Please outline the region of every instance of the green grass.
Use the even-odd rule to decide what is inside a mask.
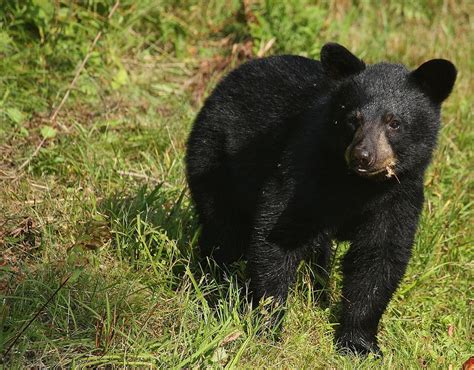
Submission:
[[[473,215],[472,211],[474,130],[472,124],[473,6],[471,1],[361,2],[288,1],[166,0],[122,1],[114,16],[107,22],[112,0],[64,1],[29,1],[6,1],[0,8],[0,309],[0,354],[5,368],[41,366],[80,367],[190,367],[369,368],[457,368],[473,354]],[[292,294],[280,342],[257,333],[263,324],[252,314],[239,288],[245,289],[244,264],[236,266],[230,282],[214,279],[212,274],[204,274],[196,261],[196,241],[199,231],[184,179],[183,157],[187,133],[204,99],[221,76],[250,56],[292,53],[318,58],[320,47],[329,40],[341,42],[370,63],[385,60],[401,62],[413,68],[429,58],[440,57],[452,60],[459,70],[458,81],[443,110],[443,124],[439,145],[426,179],[426,203],[409,269],[380,326],[379,340],[385,355],[383,359],[340,356],[334,349],[333,336],[341,284],[338,261],[331,280],[331,306],[319,306],[311,288],[309,267],[302,265]],[[48,118],[61,99],[98,30],[104,32],[55,123]],[[4,358],[13,340],[34,316],[38,315]],[[43,137],[45,141],[37,155],[31,156]],[[348,246],[340,245],[337,252],[339,258]],[[68,277],[63,287],[53,294]]]

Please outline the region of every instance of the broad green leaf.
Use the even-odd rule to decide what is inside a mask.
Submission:
[[[43,138],[47,139],[55,137],[57,133],[57,130],[54,128],[50,126],[43,126],[40,131]]]
[[[126,70],[122,68],[120,68],[115,75],[111,84],[113,89],[117,89],[124,85],[128,83],[128,74]]]
[[[25,114],[16,108],[7,108],[6,111],[7,114],[10,119],[14,122],[18,124],[22,123],[25,119]]]

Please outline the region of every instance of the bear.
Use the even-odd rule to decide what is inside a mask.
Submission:
[[[227,265],[242,257],[246,259],[253,305],[257,305],[263,297],[273,297],[273,301],[284,306],[289,289],[294,282],[297,268],[302,260],[313,261],[316,271],[327,280],[332,256],[332,242],[349,241],[349,248],[343,259],[342,311],[335,341],[337,348],[344,352],[359,354],[380,353],[376,337],[380,319],[404,274],[411,255],[418,223],[424,200],[423,179],[437,142],[441,105],[453,89],[457,71],[451,61],[433,58],[411,71],[403,65],[385,62],[368,65],[338,43],[327,43],[322,47],[319,61],[296,55],[272,56],[248,61],[230,72],[207,98],[192,127],[188,140],[185,160],[187,181],[201,227],[199,243],[202,258],[212,257],[218,264]]]

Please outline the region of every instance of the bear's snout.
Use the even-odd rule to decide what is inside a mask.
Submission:
[[[352,155],[351,166],[357,170],[361,172],[365,172],[370,169],[374,162],[375,157],[373,153],[365,146],[361,145],[358,145],[353,148]]]
[[[375,125],[370,128],[363,129],[359,128],[355,134],[352,142],[347,148],[345,152],[346,163],[350,169],[359,175],[365,177],[373,177],[393,170],[393,168],[397,161],[393,149],[388,141],[384,131],[379,129]]]

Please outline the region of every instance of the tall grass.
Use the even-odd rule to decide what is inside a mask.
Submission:
[[[473,277],[472,190],[473,136],[472,123],[472,21],[473,7],[470,1],[358,1],[217,1],[123,0],[111,20],[106,18],[115,0],[62,1],[12,1],[0,3],[0,284],[0,349],[6,369],[39,366],[80,367],[142,367],[420,368],[458,368],[472,353],[472,285]],[[332,275],[329,306],[319,305],[311,287],[309,266],[302,265],[292,293],[281,339],[260,333],[263,323],[248,309],[243,261],[232,267],[231,274],[220,274],[212,264],[203,267],[197,262],[196,243],[199,230],[186,189],[183,168],[184,145],[191,124],[206,95],[225,72],[250,57],[282,53],[293,53],[318,58],[321,45],[330,40],[341,42],[369,63],[385,60],[403,63],[413,69],[428,58],[441,57],[452,60],[460,70],[455,89],[444,108],[440,143],[426,179],[427,199],[410,266],[401,286],[383,318],[379,338],[385,355],[383,359],[343,357],[334,350],[333,337],[340,289],[339,258]],[[51,112],[57,107],[98,31],[103,34],[55,122],[49,119]],[[337,247],[338,258],[348,249],[345,244]],[[18,338],[20,331],[31,321],[31,326]],[[54,294],[66,277],[68,282]]]

